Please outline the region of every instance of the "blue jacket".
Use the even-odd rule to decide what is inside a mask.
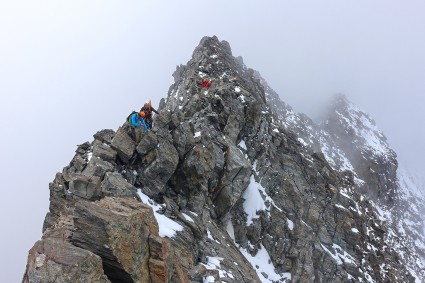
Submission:
[[[135,114],[131,115],[131,122],[132,126],[137,127],[139,127],[143,125],[143,126],[147,132],[148,130],[146,124],[143,118],[139,117],[138,113],[133,113]]]

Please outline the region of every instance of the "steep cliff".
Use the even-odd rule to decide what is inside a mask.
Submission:
[[[310,127],[312,132],[299,130],[299,137],[281,121],[287,121],[271,101],[267,86],[255,71],[246,67],[240,57],[234,58],[229,44],[214,37],[204,37],[196,48],[190,61],[178,67],[173,75],[175,82],[170,88],[167,98],[162,100],[154,124],[154,131],[143,133],[141,129],[133,129],[126,123],[116,131],[102,130],[94,135],[94,140],[79,146],[73,159],[50,185],[50,206],[43,228],[43,236],[30,251],[23,282],[412,282],[422,274],[387,242],[388,226],[379,217],[369,194],[363,195],[355,181],[369,182],[367,173],[337,170],[321,151],[321,130],[306,117],[302,118],[312,125],[298,123],[301,129]],[[213,84],[205,90],[200,86],[204,78]],[[386,204],[391,205],[392,200],[385,197]],[[308,144],[309,137],[314,140],[313,145]],[[291,112],[288,105],[285,113]]]

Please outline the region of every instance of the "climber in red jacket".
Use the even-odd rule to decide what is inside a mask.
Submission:
[[[201,84],[202,88],[206,90],[211,86],[212,82],[207,80],[203,80]]]

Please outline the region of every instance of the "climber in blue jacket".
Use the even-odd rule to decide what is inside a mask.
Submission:
[[[145,114],[142,110],[141,112],[132,114],[130,117],[131,125],[137,128],[143,126],[146,131],[150,131],[149,130],[144,119],[145,118]]]

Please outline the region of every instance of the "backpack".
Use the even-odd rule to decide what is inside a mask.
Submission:
[[[131,126],[133,126],[131,120],[131,116],[134,114],[139,113],[136,111],[132,111],[131,114],[129,114],[126,120],[130,125]]]

